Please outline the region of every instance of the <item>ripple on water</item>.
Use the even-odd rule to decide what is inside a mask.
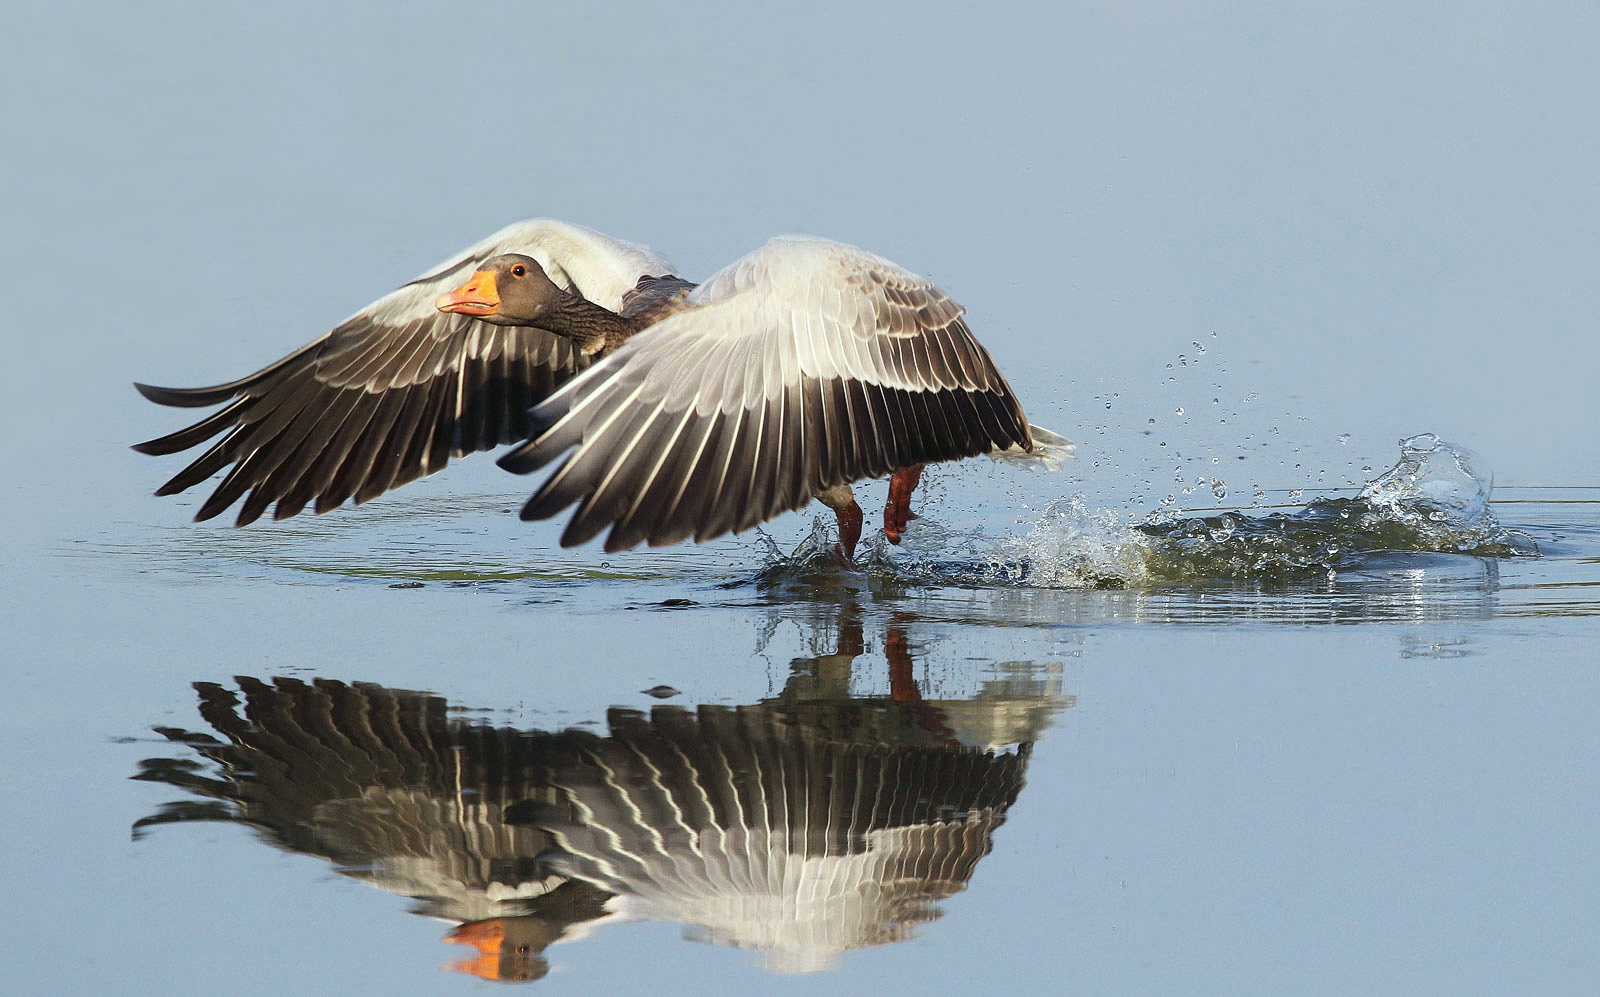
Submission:
[[[163,584],[366,584],[399,588],[464,587],[522,597],[528,591],[592,594],[597,611],[622,601],[644,607],[701,590],[700,603],[756,598],[764,603],[825,598],[852,589],[915,601],[933,616],[1025,625],[1076,625],[1105,621],[1388,619],[1516,613],[1573,616],[1600,613],[1600,586],[1589,578],[1600,553],[1594,489],[1511,489],[1491,495],[1500,514],[1512,509],[1518,529],[1503,527],[1490,509],[1492,480],[1480,457],[1428,435],[1403,440],[1400,458],[1352,498],[1321,498],[1294,510],[1236,509],[1138,518],[1128,512],[1094,507],[1081,496],[1059,500],[1021,529],[953,530],[935,518],[920,519],[898,548],[871,531],[849,569],[836,557],[831,529],[820,518],[799,545],[780,544],[765,532],[696,545],[614,554],[546,547],[515,516],[516,495],[401,497],[327,517],[308,517],[241,530],[207,524],[134,529],[77,542],[63,552],[144,573],[159,565]],[[1499,564],[1521,565],[1503,580]]]

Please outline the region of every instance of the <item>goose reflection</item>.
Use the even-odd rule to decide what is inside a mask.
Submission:
[[[556,735],[476,724],[452,714],[442,697],[360,683],[279,678],[269,683],[241,676],[237,692],[213,683],[196,683],[200,715],[217,735],[156,727],[167,739],[184,744],[215,767],[211,773],[192,758],[148,758],[136,778],[184,788],[197,798],[169,804],[133,825],[137,837],[156,824],[209,819],[244,824],[281,849],[330,859],[341,873],[415,900],[411,912],[468,925],[503,918],[460,937],[479,947],[480,957],[457,968],[506,980],[538,978],[548,969],[537,955],[572,926],[601,917],[609,895],[546,870],[537,857],[551,846],[550,836],[534,828],[506,824],[503,811],[546,790],[548,757]]]
[[[889,672],[888,695],[852,695],[853,674],[867,650],[858,613],[846,612],[833,653],[794,660],[782,691],[753,705],[610,709],[606,733],[499,728],[464,718],[436,695],[328,680],[238,679],[238,690],[197,682],[201,716],[212,732],[156,729],[201,757],[146,759],[137,778],[180,787],[191,795],[135,823],[136,836],[162,823],[207,819],[246,824],[276,847],[329,859],[341,873],[414,900],[413,912],[458,923],[448,938],[477,951],[453,968],[496,980],[531,980],[548,972],[545,949],[611,921],[646,919],[682,923],[690,938],[758,951],[774,972],[808,972],[830,968],[848,950],[901,941],[939,914],[936,904],[965,888],[1021,790],[1032,743],[1071,699],[1060,694],[1058,674],[1030,663],[1009,663],[963,698],[923,698],[905,618],[888,621],[881,647]]]

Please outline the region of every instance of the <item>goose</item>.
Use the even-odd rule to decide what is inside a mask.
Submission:
[[[853,559],[864,519],[851,485],[863,479],[890,477],[883,532],[896,544],[912,518],[910,499],[926,464],[979,456],[1049,467],[1072,452],[1071,442],[1029,423],[1016,394],[963,320],[964,309],[935,284],[863,249],[819,238],[779,236],[694,286],[656,251],[565,222],[536,218],[507,226],[362,309],[316,341],[243,378],[201,389],[134,385],[150,401],[177,407],[225,406],[190,426],[133,447],[144,454],[169,455],[221,437],[155,493],[175,494],[229,469],[194,518],[211,519],[242,499],[235,524],[247,526],[272,506],[275,519],[362,503],[474,452],[515,444],[498,462],[510,472],[529,473],[567,456],[520,510],[524,520],[551,519],[576,504],[559,542],[578,546],[607,531],[606,552],[737,534],[817,499],[835,512],[843,560]]]

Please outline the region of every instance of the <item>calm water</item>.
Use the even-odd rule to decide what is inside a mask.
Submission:
[[[531,992],[1054,993],[1593,993],[1600,989],[1600,671],[1600,406],[1595,403],[1599,13],[1584,5],[1460,10],[1349,4],[1323,10],[1093,4],[922,11],[875,3],[794,7],[780,22],[688,1],[666,16],[554,3],[497,12],[492,36],[422,5],[244,6],[50,4],[15,17],[5,75],[8,313],[3,331],[0,625],[9,663],[0,716],[6,993],[481,993],[484,975],[535,977]],[[958,299],[1037,421],[1079,441],[1079,459],[1055,475],[971,463],[930,472],[904,549],[868,548],[854,573],[815,562],[810,515],[786,516],[765,535],[627,556],[557,549],[555,528],[512,513],[531,488],[480,457],[362,508],[240,531],[188,522],[197,501],[149,496],[177,467],[126,449],[179,425],[127,385],[217,383],[280,356],[456,248],[532,214],[564,218],[653,245],[698,278],[783,231],[858,242],[938,281]],[[1395,441],[1427,431],[1479,452],[1475,477],[1431,479],[1450,510],[1349,504],[1403,460]],[[1493,466],[1492,523],[1474,506]]]
[[[405,499],[258,534],[179,525],[136,527],[58,548],[42,582],[16,594],[27,612],[77,611],[44,634],[26,627],[9,743],[12,810],[28,924],[79,924],[97,939],[88,953],[71,930],[38,935],[11,972],[72,959],[78,984],[112,992],[311,989],[451,991],[496,974],[559,990],[697,992],[711,975],[735,989],[912,990],[979,973],[1021,993],[1066,986],[1115,991],[1582,989],[1594,975],[1598,735],[1592,717],[1600,494],[1590,490],[1512,490],[1492,511],[1543,551],[1539,558],[1372,552],[1333,574],[1291,581],[1230,578],[1107,589],[908,583],[903,570],[815,571],[775,557],[761,539],[605,561],[580,554],[519,570],[510,496],[460,497],[451,515]],[[949,538],[921,554],[948,566]]]

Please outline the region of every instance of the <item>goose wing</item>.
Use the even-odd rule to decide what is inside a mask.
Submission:
[[[275,678],[268,682],[240,676],[237,690],[207,682],[196,683],[200,713],[210,732],[157,728],[169,741],[188,746],[205,766],[190,758],[149,758],[137,779],[185,789],[192,797],[133,824],[136,836],[157,825],[204,815],[250,825],[285,850],[331,859],[346,874],[383,889],[417,898],[419,912],[464,921],[523,912],[504,903],[547,895],[562,882],[538,869],[531,859],[552,845],[548,834],[502,821],[505,810],[530,798],[548,797],[545,772],[553,738],[538,733],[471,722],[452,712],[442,697],[363,683]]]
[[[179,389],[135,385],[151,401],[180,408],[229,404],[193,425],[134,447],[142,453],[161,455],[187,450],[220,435],[220,439],[156,492],[159,496],[182,491],[233,465],[195,517],[211,519],[248,493],[236,519],[239,526],[254,521],[274,502],[276,520],[293,516],[312,503],[320,514],[353,497],[357,504],[443,467],[451,458],[528,438],[527,410],[587,363],[566,340],[539,328],[490,325],[464,315],[439,313],[433,302],[493,256],[513,251],[535,257],[559,286],[617,311],[642,276],[670,274],[672,265],[652,251],[566,223],[540,219],[510,225],[361,310],[321,338],[245,378],[207,388]]]
[[[576,448],[525,505],[523,519],[547,519],[580,502],[560,541],[579,545],[610,527],[607,552],[740,531],[806,504],[823,489],[925,462],[951,460],[1015,446],[1032,449],[1028,423],[1016,396],[962,318],[963,309],[932,283],[866,251],[824,240],[784,237],[730,265],[689,295],[687,308],[652,326],[557,391],[533,411],[536,437],[500,460],[509,471],[529,472]]]

